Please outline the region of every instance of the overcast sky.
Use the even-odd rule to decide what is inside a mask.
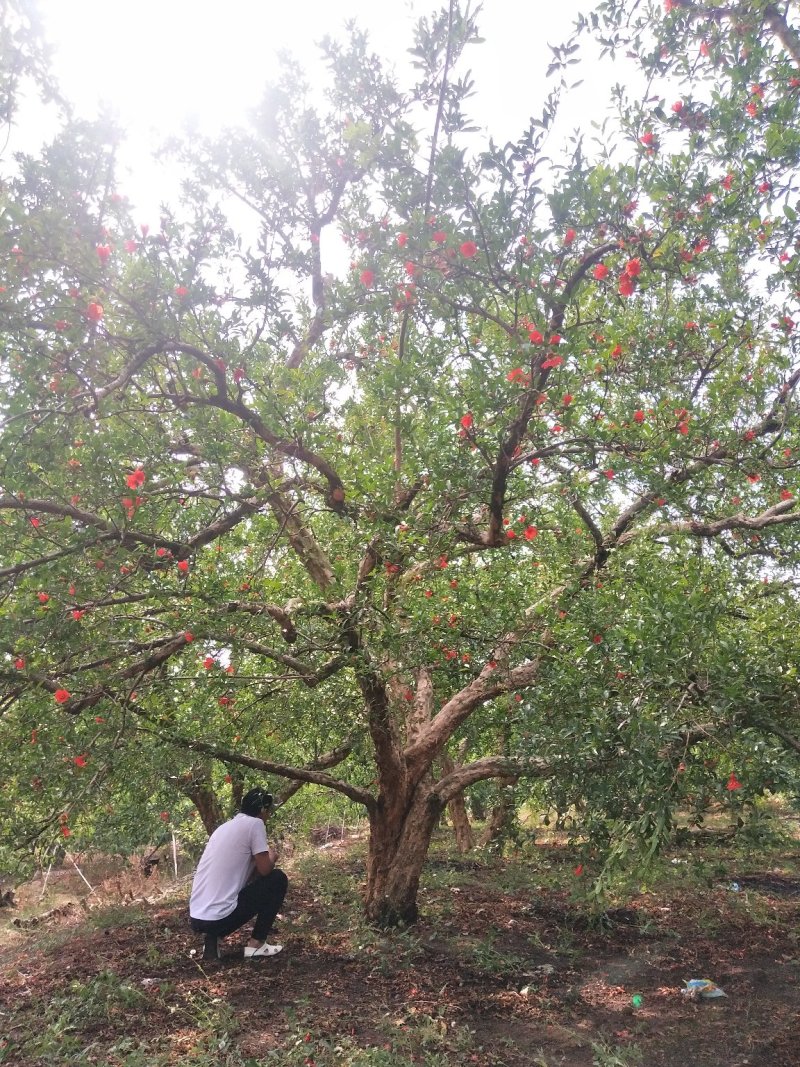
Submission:
[[[369,31],[375,49],[402,72],[415,18],[436,8],[429,0],[390,4],[382,0],[223,0],[38,0],[46,35],[53,49],[54,71],[65,93],[82,115],[93,116],[103,103],[110,106],[130,137],[129,165],[134,171],[124,182],[133,200],[154,209],[159,199],[153,169],[142,164],[148,149],[189,122],[209,132],[242,119],[276,71],[276,53],[283,48],[295,53],[313,78],[317,57],[314,44],[326,34],[342,35],[348,17]],[[475,76],[478,93],[470,103],[470,114],[500,142],[519,136],[531,114],[541,114],[542,102],[553,85],[544,75],[551,56],[548,46],[566,40],[579,10],[591,8],[591,0],[525,0],[485,0],[479,24],[486,43],[468,50],[467,63]],[[621,78],[621,70],[608,60],[599,65],[584,64],[575,76],[586,79],[563,110],[564,126],[586,125],[589,117],[602,118],[609,99],[609,85]]]
[[[314,43],[326,34],[342,34],[345,21],[351,17],[370,32],[376,51],[402,66],[415,17],[433,8],[427,0],[390,4],[377,0],[295,0],[279,4],[266,0],[166,0],[38,0],[46,31],[53,48],[56,71],[69,97],[87,114],[103,99],[112,103],[126,124],[172,131],[190,116],[205,126],[219,126],[255,101],[275,68],[275,52],[283,47],[297,54],[313,73],[315,58]],[[591,7],[591,0],[526,0],[486,0],[478,22],[487,43],[469,51],[469,63],[477,76],[480,94],[475,103],[481,121],[501,126],[511,136],[537,108],[549,85],[543,77],[551,55],[546,44],[564,41],[580,8]],[[595,69],[581,97],[597,100]],[[604,85],[613,72],[613,64],[606,62]]]

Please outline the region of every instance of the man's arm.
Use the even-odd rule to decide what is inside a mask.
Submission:
[[[271,845],[268,851],[255,854],[253,858],[257,874],[261,876],[265,876],[271,873],[274,868],[278,858],[278,851]]]

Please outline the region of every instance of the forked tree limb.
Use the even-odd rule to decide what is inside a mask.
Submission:
[[[422,727],[413,740],[405,747],[404,756],[413,776],[419,778],[431,764],[460,725],[467,720],[476,708],[496,697],[530,685],[535,680],[545,657],[554,643],[553,635],[548,630],[539,635],[538,643],[540,650],[534,658],[525,660],[522,664],[505,671],[487,666],[464,688],[450,698],[426,726]],[[504,639],[515,644],[521,637],[515,632]]]

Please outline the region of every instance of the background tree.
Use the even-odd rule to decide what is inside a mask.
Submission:
[[[795,773],[798,729],[792,573],[797,551],[797,163],[800,140],[797,30],[774,4],[732,9],[605,3],[578,26],[637,58],[647,82],[589,146],[579,137],[554,164],[544,155],[555,97],[518,142],[476,153],[465,106],[473,85],[455,69],[478,30],[471,12],[454,1],[416,26],[417,84],[402,91],[354,27],[347,43],[323,45],[331,86],[319,108],[291,65],[246,128],[181,152],[187,180],[180,205],[164,209],[158,231],[138,226],[114,179],[114,131],[70,122],[40,157],[19,157],[3,184],[3,385],[1,673],[9,832],[18,838],[80,825],[80,811],[117,782],[146,799],[155,781],[185,785],[199,765],[217,793],[234,766],[333,789],[368,813],[370,829],[365,905],[379,923],[415,920],[417,885],[433,830],[446,804],[480,781],[535,781],[543,803],[580,804],[598,850],[660,846],[683,788],[687,756],[699,745],[725,746],[716,769],[718,791],[756,790]],[[578,40],[554,52],[553,73],[565,72],[580,55]],[[339,270],[342,238],[351,263]]]

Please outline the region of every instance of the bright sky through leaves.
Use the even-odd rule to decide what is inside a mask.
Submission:
[[[297,0],[288,6],[249,0],[229,0],[224,5],[176,0],[143,0],[135,5],[88,0],[65,4],[60,0],[39,0],[46,33],[55,50],[54,67],[66,93],[82,113],[92,114],[101,99],[108,102],[131,132],[153,129],[161,134],[174,132],[189,121],[206,130],[235,122],[258,97],[275,72],[275,53],[284,48],[298,57],[312,76],[318,58],[314,44],[325,35],[341,36],[348,18],[369,31],[375,50],[399,67],[405,64],[415,17],[439,6],[428,2],[389,6],[360,0]],[[532,112],[538,113],[549,85],[544,75],[551,56],[548,46],[566,40],[579,9],[589,5],[573,0],[554,5],[537,2],[521,5],[515,0],[486,0],[479,22],[487,44],[468,56],[479,90],[473,105],[479,123],[491,126],[494,136],[517,136]],[[580,76],[588,79],[570,111],[579,122],[591,100],[597,115],[597,70],[588,75],[582,66]],[[605,63],[609,77],[615,64]]]
[[[396,68],[402,82],[411,82],[409,49],[416,18],[442,6],[430,0],[388,5],[360,0],[298,0],[287,6],[253,0],[229,0],[224,5],[176,0],[142,0],[134,5],[95,0],[39,0],[42,24],[53,51],[53,70],[65,95],[81,116],[91,117],[108,108],[126,133],[120,156],[121,187],[145,218],[155,216],[162,202],[176,199],[177,174],[153,158],[165,138],[188,128],[206,134],[241,123],[277,74],[279,52],[287,51],[300,61],[312,83],[322,74],[317,44],[324,36],[343,37],[348,19],[368,30],[373,48]],[[486,0],[478,20],[486,44],[468,51],[465,66],[473,74],[477,91],[468,104],[471,118],[499,142],[519,138],[532,115],[541,116],[544,101],[557,82],[545,76],[553,54],[548,46],[566,42],[579,12],[591,8],[589,0],[565,0],[556,6],[537,1],[522,6],[515,0]],[[590,119],[602,120],[607,112],[612,84],[625,79],[624,61],[586,62],[587,54],[574,76],[583,83],[564,97],[559,110],[559,140],[578,127],[588,133]],[[43,116],[27,122],[15,137],[15,147],[34,148],[51,133]]]

